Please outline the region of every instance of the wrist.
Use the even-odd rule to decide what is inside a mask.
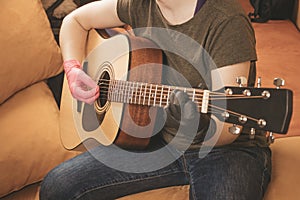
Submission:
[[[69,59],[71,60],[67,60],[63,62],[63,65],[65,73],[68,74],[70,72],[72,68],[79,68],[79,69],[81,68],[81,64],[78,60],[74,59]]]

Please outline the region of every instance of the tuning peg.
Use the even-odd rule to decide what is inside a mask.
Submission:
[[[253,140],[254,139],[255,139],[256,130],[253,128],[250,129],[249,139]]]
[[[247,79],[244,77],[237,77],[236,79],[236,83],[240,86],[238,87],[242,87],[247,84]]]
[[[267,137],[267,142],[270,144],[274,143],[275,139],[275,137],[272,132],[270,132],[268,138]]]
[[[262,83],[262,81],[261,77],[258,77],[257,82],[257,88],[260,88]]]
[[[241,130],[241,129],[234,124],[233,126],[229,127],[229,132],[234,135],[236,135],[240,134]]]
[[[280,78],[275,78],[273,82],[273,84],[277,87],[275,88],[280,89],[281,86],[284,86],[285,82],[284,79]]]

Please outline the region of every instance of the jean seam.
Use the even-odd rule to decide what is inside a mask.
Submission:
[[[182,156],[183,162],[183,166],[184,172],[186,175],[189,181],[190,183],[191,181],[191,178],[189,172],[188,174],[187,162],[185,157],[184,155]],[[194,192],[194,187],[191,187],[191,182],[190,184],[190,190],[192,193],[193,200],[194,199],[196,199],[195,190]]]
[[[268,162],[268,158],[267,160],[266,156],[267,158],[266,153],[264,153],[264,169],[262,174],[261,185],[261,193],[262,197],[264,194],[264,187],[265,177],[268,170],[268,166],[267,168]]]
[[[116,185],[121,185],[125,183],[130,183],[137,182],[145,180],[149,180],[160,177],[166,176],[180,172],[181,171],[177,171],[175,172],[169,173],[161,175],[151,176],[152,177],[141,178],[133,180],[124,181],[116,183],[113,183],[101,186],[96,186],[90,189],[87,189],[83,192],[73,198],[75,200],[79,199],[80,198],[84,195],[92,191],[96,191],[95,190],[111,186]]]

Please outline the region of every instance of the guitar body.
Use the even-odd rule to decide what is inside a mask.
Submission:
[[[150,138],[154,134],[157,109],[152,107],[130,104],[125,104],[118,102],[107,101],[107,91],[105,87],[101,89],[101,81],[105,81],[122,80],[126,81],[154,83],[160,84],[162,77],[162,51],[155,47],[153,43],[146,39],[121,34],[107,39],[103,39],[103,42],[90,52],[83,63],[83,68],[89,76],[91,76],[100,86],[100,96],[93,106],[73,99],[73,116],[75,121],[75,125],[81,141],[91,138],[95,139],[103,145],[109,145],[113,143],[120,147],[128,149],[143,149],[148,145]]]

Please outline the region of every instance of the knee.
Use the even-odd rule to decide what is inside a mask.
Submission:
[[[40,187],[40,191],[39,194],[40,200],[52,200],[69,199],[64,195],[67,194],[68,194],[66,185],[68,185],[68,179],[64,176],[63,175],[58,168],[55,168],[46,175],[43,180]]]

